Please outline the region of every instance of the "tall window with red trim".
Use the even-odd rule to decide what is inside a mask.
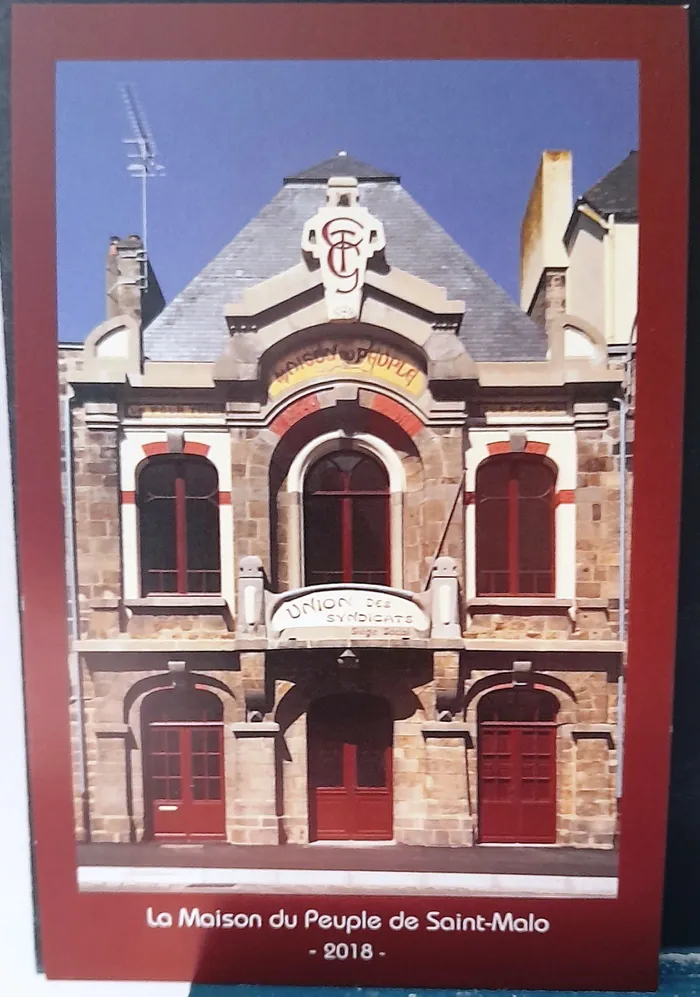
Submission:
[[[554,530],[555,470],[550,462],[538,456],[526,454],[508,454],[489,458],[479,466],[476,482],[476,548],[477,596],[498,595],[553,595],[555,590],[554,559],[555,547]]]
[[[140,471],[137,484],[142,594],[208,594],[220,592],[221,580],[220,563],[218,477],[215,467],[206,459],[198,456],[165,455],[150,458]]]
[[[390,489],[386,469],[373,457],[357,451],[339,451],[322,458],[313,465],[306,478],[304,494],[305,583],[309,585],[343,582],[390,585]]]

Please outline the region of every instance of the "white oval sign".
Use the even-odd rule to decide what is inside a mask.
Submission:
[[[270,623],[271,629],[279,633],[290,630],[318,630],[320,638],[323,630],[347,630],[356,636],[429,634],[430,620],[424,611],[414,602],[408,598],[375,590],[354,588],[330,588],[313,590],[285,600],[274,610]]]

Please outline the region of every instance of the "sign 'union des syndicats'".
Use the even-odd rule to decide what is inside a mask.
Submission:
[[[407,355],[391,346],[361,337],[338,339],[326,338],[285,355],[274,367],[269,387],[269,395],[271,399],[308,381],[321,377],[351,377],[371,381],[378,381],[416,397],[420,396],[426,388],[426,376]]]
[[[392,593],[352,587],[328,587],[303,592],[296,596],[286,597],[274,608],[270,621],[270,629],[276,633],[309,631],[322,638],[324,632],[343,630],[355,636],[426,636],[430,631],[430,619],[416,602],[405,596]]]

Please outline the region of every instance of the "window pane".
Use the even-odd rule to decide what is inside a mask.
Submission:
[[[341,524],[341,499],[333,497],[307,497],[305,501],[304,518],[306,583],[311,585],[343,581],[341,557],[342,547]]]
[[[387,782],[385,749],[378,745],[365,742],[361,742],[357,746],[356,762],[357,782],[358,787],[385,787]]]
[[[151,761],[151,766],[152,774],[157,777],[166,775],[166,758],[168,757],[161,754],[153,754]]]
[[[334,455],[320,459],[312,468],[306,478],[305,493],[310,494],[317,492],[336,492],[345,490],[345,475],[344,470],[336,460]]]
[[[358,583],[389,584],[388,496],[363,496],[352,498],[352,518],[353,564],[352,581]]]
[[[142,589],[144,593],[175,591],[176,585],[175,503],[173,499],[154,499],[140,505],[139,511],[140,527],[140,543],[142,574]]]
[[[186,506],[188,567],[191,571],[219,571],[219,507],[206,500],[200,499],[187,499]]]
[[[477,594],[508,594],[511,588],[510,563],[512,539],[509,528],[509,501],[512,461],[508,458],[493,458],[486,461],[478,470],[476,484],[476,538]]]
[[[384,468],[376,461],[368,457],[363,457],[356,465],[352,471],[350,482],[353,491],[388,491],[389,487],[388,477]]]
[[[509,541],[508,502],[506,498],[492,498],[486,496],[477,500],[476,517],[476,539],[477,585],[478,594],[507,594],[510,588],[509,577]]]
[[[220,780],[210,778],[208,781],[208,799],[213,800],[217,800],[221,798],[221,791]]]
[[[140,497],[144,503],[155,498],[173,497],[175,493],[175,481],[177,473],[177,466],[175,460],[167,458],[153,458],[144,466],[139,475],[138,484]]]
[[[339,741],[325,740],[324,734],[320,731],[316,735],[310,761],[310,780],[312,787],[339,787],[343,785],[343,745]]]
[[[554,548],[553,475],[549,467],[541,462],[524,460],[517,466],[518,504],[518,531],[519,535],[518,552],[519,591],[523,593],[546,594],[554,592],[553,564]]]
[[[218,477],[215,467],[209,461],[190,458],[182,461],[180,473],[184,474],[186,485],[186,493],[188,498],[214,498],[218,501]]]

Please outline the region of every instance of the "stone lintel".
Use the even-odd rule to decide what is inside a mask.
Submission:
[[[466,638],[463,645],[466,651],[502,651],[520,653],[530,653],[553,652],[559,654],[563,652],[583,653],[597,653],[621,655],[626,649],[626,642],[613,639],[609,640],[553,639],[496,639]]]
[[[511,608],[516,609],[520,608],[563,609],[571,608],[574,604],[573,599],[563,599],[551,597],[509,597],[496,595],[477,597],[467,600],[467,606],[477,608]]]
[[[472,737],[470,725],[464,722],[459,722],[455,721],[449,722],[433,721],[435,722],[427,722],[421,725],[421,732],[425,738],[459,738],[470,741]]]
[[[99,729],[94,732],[98,738],[114,738],[125,737],[130,734],[130,728],[128,724],[121,722],[116,722],[112,723],[102,723]]]
[[[574,741],[589,739],[600,739],[607,740],[612,748],[616,729],[614,724],[578,724],[570,726],[569,733]],[[566,732],[568,725],[563,725],[562,731]]]
[[[205,608],[219,608],[224,609],[228,605],[226,599],[220,596],[174,595],[152,596],[124,600],[124,605],[131,609],[164,609],[177,610],[181,613],[185,613],[189,610],[196,612]]]
[[[229,728],[235,737],[273,737],[279,734],[280,730],[280,725],[275,722],[264,722],[240,722],[229,725]]]
[[[232,653],[240,649],[235,639],[223,638],[219,640],[205,639],[143,639],[123,637],[111,639],[79,639],[72,642],[72,649],[83,654],[98,653],[136,653],[141,652],[167,654],[210,652]]]

